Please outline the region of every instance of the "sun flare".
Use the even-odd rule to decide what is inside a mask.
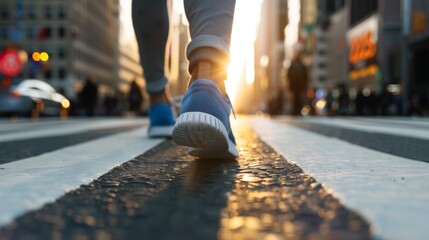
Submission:
[[[252,84],[254,80],[254,68],[253,64],[254,60],[254,41],[255,43],[257,24],[259,23],[261,0],[237,0],[235,9],[235,13],[232,32],[231,46],[230,50],[231,54],[231,61],[228,70],[228,77],[226,84],[228,94],[233,104],[235,103],[238,89],[241,82],[240,80],[245,76],[246,81],[248,84]]]

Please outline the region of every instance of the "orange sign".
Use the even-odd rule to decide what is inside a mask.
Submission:
[[[355,64],[362,61],[370,59],[374,57],[375,57],[377,50],[377,45],[375,41],[373,40],[374,38],[374,34],[372,30],[368,30],[361,35],[356,36],[350,40],[350,51],[348,59],[351,64]]]
[[[412,30],[414,34],[417,34],[426,32],[427,18],[426,13],[421,11],[414,11],[412,15]]]
[[[372,64],[372,65],[359,69],[350,71],[349,74],[349,78],[352,80],[356,80],[358,79],[376,75],[378,71],[378,67],[376,64]]]

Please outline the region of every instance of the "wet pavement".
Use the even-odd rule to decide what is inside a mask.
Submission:
[[[333,194],[294,164],[288,161],[259,139],[247,124],[241,124],[235,131],[241,157],[235,161],[195,159],[188,156],[185,148],[177,146],[168,140],[147,152],[115,168],[92,182],[66,194],[53,203],[48,204],[37,210],[17,218],[10,224],[0,229],[0,239],[265,239],[269,240],[282,239],[371,239],[370,225],[358,214],[344,207]]]

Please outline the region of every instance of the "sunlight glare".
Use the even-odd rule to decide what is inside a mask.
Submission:
[[[246,59],[246,82],[249,84],[253,84],[254,80],[255,69],[254,68],[254,51],[249,51],[249,53]]]
[[[254,0],[250,1],[246,0],[237,0],[235,10],[235,14],[232,32],[231,46],[230,50],[231,54],[231,61],[228,70],[228,78],[226,82],[227,91],[232,103],[235,103],[238,86],[243,74],[245,74],[247,83],[252,84],[254,80],[254,44],[256,36],[257,24],[259,23],[260,15],[260,9],[262,0]]]
[[[288,1],[288,10],[289,22],[287,26],[286,27],[286,36],[288,36],[286,39],[286,50],[288,60],[293,58],[293,54],[296,47],[296,43],[297,43],[299,39],[298,32],[300,21],[301,16],[300,15],[301,9],[301,5],[300,1]]]

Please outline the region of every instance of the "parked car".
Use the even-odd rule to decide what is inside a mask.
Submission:
[[[52,116],[67,116],[67,112],[70,105],[70,101],[66,97],[59,93],[57,93],[53,87],[44,81],[32,79],[27,79],[15,86],[11,86],[8,90],[0,91],[0,115],[13,115],[37,117],[41,115]]]

